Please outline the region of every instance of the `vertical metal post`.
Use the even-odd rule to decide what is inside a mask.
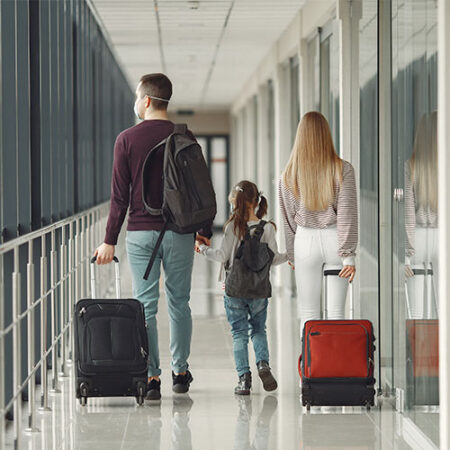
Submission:
[[[71,221],[69,225],[68,253],[68,285],[67,308],[67,319],[69,324],[68,331],[68,345],[67,362],[69,365],[72,361],[72,335],[73,331],[72,326],[72,315],[74,299],[74,285],[73,281],[74,277],[73,270],[73,254],[74,250],[73,227],[73,222]]]
[[[81,220],[80,244],[80,257],[77,261],[79,265],[80,283],[80,288],[81,298],[84,298],[86,296],[85,285],[86,285],[85,274],[84,262],[85,256],[85,234],[84,227],[85,229],[84,220],[84,216],[82,216],[80,220]]]
[[[48,385],[47,362],[47,357],[44,356],[47,350],[47,268],[46,245],[46,236],[45,234],[41,236],[41,247],[40,270],[40,294],[41,298],[40,315],[40,336],[41,358],[41,406],[38,410],[42,412],[50,411],[48,404]]]
[[[80,285],[79,263],[80,261],[80,223],[79,219],[76,219],[75,245],[75,249],[74,254],[75,258],[74,263],[74,268],[75,290],[75,299],[77,300],[81,298]]]
[[[85,251],[85,257],[86,261],[85,266],[86,274],[85,278],[86,282],[86,292],[89,297],[90,293],[90,285],[88,281],[90,277],[90,260],[91,238],[91,214],[87,214],[89,215],[86,215],[86,228]]]
[[[19,257],[19,247],[14,247],[14,270],[12,274],[13,300],[13,368],[13,395],[15,396],[14,405],[14,448],[20,448],[21,437],[20,433],[21,429],[21,418],[22,414],[21,407],[21,395],[20,391],[21,379],[21,343],[20,320],[20,280]]]
[[[63,225],[61,229],[60,261],[60,278],[61,282],[60,287],[60,330],[61,334],[60,347],[60,376],[66,376],[66,338],[67,334],[63,331],[66,323],[66,310],[67,288],[67,283],[66,279],[67,271],[67,255],[66,232],[66,225]]]
[[[29,374],[33,371],[35,363],[35,345],[34,341],[35,333],[35,309],[33,306],[35,299],[35,284],[34,275],[35,275],[33,259],[33,248],[34,240],[29,240],[28,245],[27,283],[27,307],[29,310],[27,316],[27,340],[28,372]],[[28,383],[28,426],[25,431],[28,432],[33,432],[40,431],[36,428],[35,417],[36,408],[35,391],[36,386],[35,381],[35,373],[33,373]]]
[[[90,234],[91,226],[91,215],[87,213],[86,218],[86,226],[85,253],[85,257],[86,261],[85,265],[86,275],[86,292],[89,297],[90,295],[90,284],[88,281],[90,278],[90,247],[91,249],[90,242],[91,238]]]
[[[0,303],[0,380],[5,380],[5,368],[4,345],[4,303],[2,300]],[[5,415],[6,413],[5,408],[5,404],[4,381],[0,382],[0,448],[5,448]],[[0,298],[4,299],[4,259],[3,255],[0,255]]]
[[[50,276],[51,290],[50,294],[51,302],[51,341],[52,349],[51,353],[52,361],[52,386],[51,393],[59,393],[58,382],[57,357],[57,350],[58,346],[54,345],[56,340],[56,290],[55,286],[56,282],[56,274],[57,256],[55,238],[55,230],[51,230],[51,246],[50,269]]]

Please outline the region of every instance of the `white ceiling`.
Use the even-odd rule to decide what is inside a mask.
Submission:
[[[92,0],[115,49],[116,54],[131,85],[136,86],[141,75],[153,72],[165,72],[172,80],[174,87],[172,104],[175,108],[214,109],[227,109],[238,93],[243,84],[251,75],[259,63],[305,2],[305,0],[201,0],[197,1],[167,0]]]

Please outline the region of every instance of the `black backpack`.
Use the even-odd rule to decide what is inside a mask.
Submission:
[[[262,220],[257,224],[247,228],[246,233],[237,251],[230,271],[227,275],[225,282],[225,291],[228,296],[240,298],[251,299],[267,298],[272,296],[270,277],[270,268],[274,257],[274,253],[269,247],[267,243],[260,242],[262,236],[264,232],[264,227],[267,222]],[[252,236],[250,230],[256,228]]]
[[[200,229],[211,225],[217,212],[216,199],[215,194],[207,165],[204,159],[200,145],[187,134],[187,126],[183,124],[175,124],[173,133],[150,150],[144,162],[142,170],[142,197],[145,210],[152,215],[158,216],[162,215],[164,219],[164,225],[154,249],[143,279],[148,279],[148,277],[165,233],[167,229],[183,234],[194,233]],[[163,172],[163,204],[157,208],[152,207],[148,202],[149,178],[149,169],[152,163],[152,158],[157,149],[164,147]]]

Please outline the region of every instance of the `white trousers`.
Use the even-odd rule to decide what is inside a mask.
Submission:
[[[327,263],[327,268],[334,269],[342,269],[342,262],[338,254],[337,231],[336,227],[324,229],[297,227],[294,244],[295,272],[297,291],[298,310],[301,321],[300,333],[302,332],[304,324],[307,320],[321,319],[321,293],[323,282],[323,265]],[[327,281],[327,290],[328,296],[327,300],[328,319],[345,319],[345,303],[348,286],[348,280],[337,276],[328,276]]]
[[[407,311],[407,318],[417,319],[438,318],[437,304],[439,299],[437,298],[439,282],[439,247],[438,236],[439,230],[436,228],[423,228],[417,227],[415,239],[416,246],[415,251],[415,255],[412,259],[412,269],[426,269],[433,268],[434,276],[428,276],[426,280],[424,275],[417,275],[408,279],[406,288],[409,295],[410,305],[410,311]]]

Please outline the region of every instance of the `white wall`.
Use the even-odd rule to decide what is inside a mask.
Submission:
[[[231,125],[230,124],[230,115],[228,111],[219,112],[214,110],[210,112],[206,111],[196,112],[192,115],[180,115],[169,110],[168,115],[170,120],[176,123],[186,123],[193,133],[198,135],[202,134],[206,135],[223,134],[230,134]]]

